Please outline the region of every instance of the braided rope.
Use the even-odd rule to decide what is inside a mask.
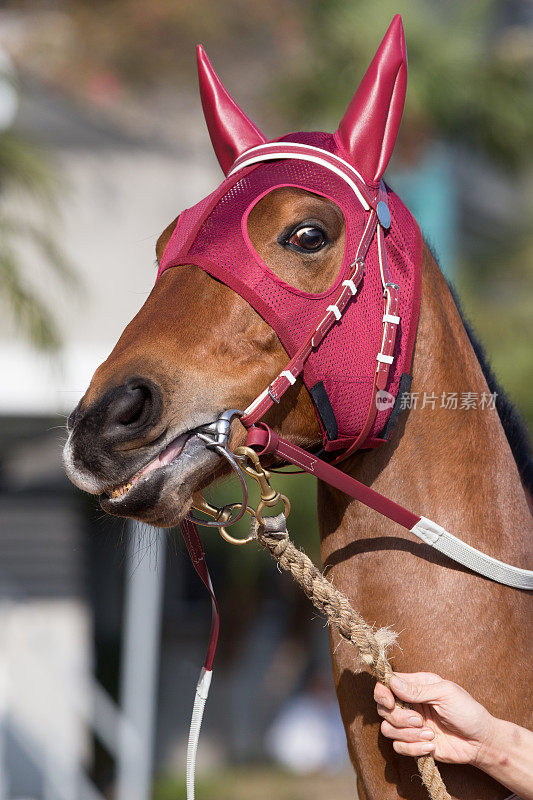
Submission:
[[[306,554],[296,547],[289,537],[286,528],[286,521],[283,514],[276,517],[267,517],[261,525],[254,524],[254,531],[260,544],[267,549],[283,569],[291,574],[317,609],[327,617],[329,623],[335,625],[344,638],[354,644],[362,661],[378,681],[388,686],[393,672],[385,653],[386,647],[393,636],[390,631],[375,631],[351,606],[347,597],[333,586],[320,572]],[[432,756],[428,755],[416,758],[420,776],[432,800],[451,800],[436,764]]]

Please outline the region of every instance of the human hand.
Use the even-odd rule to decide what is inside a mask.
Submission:
[[[438,760],[448,763],[478,764],[484,749],[490,741],[494,719],[486,709],[457,684],[444,680],[436,674],[419,672],[421,673],[395,673],[391,680],[391,689],[380,683],[376,684],[374,692],[378,713],[383,719],[381,730],[386,737],[393,740],[393,748],[397,753],[414,756],[432,754]],[[413,709],[403,709],[396,706],[394,695],[412,705]]]

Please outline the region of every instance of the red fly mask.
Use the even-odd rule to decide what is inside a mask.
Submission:
[[[213,146],[226,177],[216,192],[182,213],[161,260],[158,277],[168,268],[189,264],[196,265],[241,295],[276,332],[291,361],[244,413],[243,424],[255,423],[300,375],[313,399],[326,450],[352,451],[362,446],[375,446],[387,439],[397,412],[399,394],[408,388],[410,365],[419,312],[422,241],[417,224],[402,202],[381,180],[396,140],[404,103],[407,71],[404,36],[400,18],[395,16],[336,133],[297,133],[269,142],[232,100],[213,70],[202,48],[198,52],[200,87],[203,106]],[[247,234],[247,218],[254,205],[275,188],[288,186],[301,188],[334,201],[344,214],[346,235],[344,255],[332,286],[320,294],[305,293],[280,280],[259,257]]]

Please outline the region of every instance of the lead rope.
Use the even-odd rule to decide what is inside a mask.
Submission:
[[[388,629],[375,630],[352,608],[348,598],[331,584],[320,572],[307,555],[295,546],[288,535],[285,515],[281,514],[277,516],[265,517],[259,525],[255,519],[252,520],[252,529],[260,545],[269,551],[283,569],[290,573],[316,608],[327,617],[328,623],[336,627],[343,638],[355,645],[359,657],[377,681],[389,686],[393,672],[386,655],[386,647],[394,638],[394,634]],[[416,758],[419,773],[431,800],[451,800],[438,768],[432,756],[428,755]],[[403,703],[396,701],[402,707],[410,707]]]

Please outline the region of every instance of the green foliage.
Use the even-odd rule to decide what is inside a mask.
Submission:
[[[96,3],[91,0],[66,0],[63,10],[68,14],[73,38],[68,54],[69,58],[61,61],[60,69],[55,74],[56,79],[78,95],[95,75],[115,76],[120,83],[135,91],[159,88],[164,81],[174,87],[183,78],[196,86],[196,63],[194,53],[195,44],[199,42],[216,43],[234,55],[252,41],[257,44],[257,34],[270,28],[275,12],[269,7],[243,0],[227,0],[217,3],[212,0],[197,0],[193,4],[187,0],[118,0]]]
[[[403,134],[431,136],[436,133],[441,137],[465,142],[510,167],[520,167],[528,156],[533,132],[533,95],[531,91],[531,67],[533,59],[533,42],[528,28],[498,30],[495,24],[500,4],[492,0],[468,0],[461,2],[430,3],[425,0],[405,0],[400,7],[393,0],[371,3],[360,0],[313,0],[299,11],[301,24],[293,58],[285,65],[285,75],[275,88],[274,99],[280,111],[298,127],[303,125],[322,126],[327,130],[335,128],[369,63],[370,59],[395,12],[401,11],[406,31],[409,61],[409,83],[403,127]]]
[[[531,431],[533,431],[533,396],[531,390],[533,383],[533,364],[530,333],[533,314],[533,237],[517,239],[518,246],[514,248],[509,245],[507,251],[491,261],[488,257],[481,259],[475,270],[471,266],[462,270],[460,286],[463,305],[489,355],[491,363],[499,380],[511,399],[516,403]]]
[[[30,241],[33,247],[61,281],[72,288],[78,285],[73,272],[49,229],[49,224],[56,211],[56,197],[58,185],[48,161],[38,148],[11,134],[3,133],[0,137],[0,190],[31,197],[48,216],[47,224],[39,224],[25,219],[6,216],[4,209],[0,218],[0,294],[9,308],[17,325],[30,342],[38,348],[53,350],[61,345],[60,335],[52,313],[42,300],[36,290],[28,285],[23,274],[19,252],[19,245],[22,240]],[[35,279],[35,285],[39,286],[39,281]]]
[[[16,320],[31,342],[40,348],[54,350],[60,346],[60,339],[58,331],[51,314],[41,301],[37,294],[26,286],[20,274],[18,263],[15,254],[5,245],[1,245],[0,250],[0,282],[2,293],[9,303],[10,308]]]

